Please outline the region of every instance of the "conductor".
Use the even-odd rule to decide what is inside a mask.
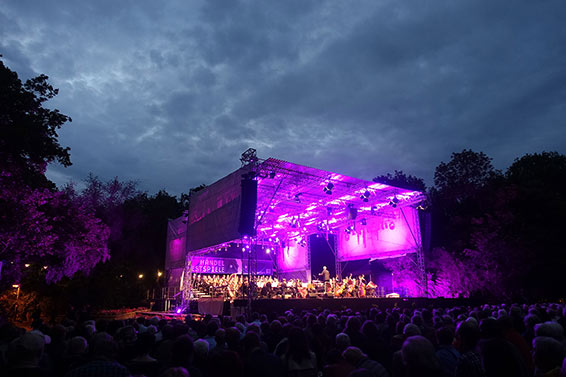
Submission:
[[[323,281],[326,282],[330,281],[330,272],[328,271],[326,266],[323,266],[323,269],[321,273],[319,273],[319,276],[321,276]]]

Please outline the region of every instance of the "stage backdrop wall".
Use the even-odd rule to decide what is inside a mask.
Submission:
[[[415,252],[420,242],[420,232],[418,214],[417,210],[409,207],[398,209],[391,209],[379,216],[368,216],[366,219],[367,225],[361,225],[359,220],[356,223],[355,231],[350,234],[345,232],[345,228],[340,229],[338,237],[337,259],[340,261],[347,261],[363,259],[384,258],[389,258],[410,252]]]
[[[289,240],[286,244],[284,248],[279,248],[277,255],[277,264],[278,272],[282,273],[298,271],[310,271],[310,264],[308,258],[308,250],[307,246],[301,246],[297,244],[296,240]]]
[[[241,178],[244,171],[240,169],[235,172],[227,176],[193,195],[191,199],[189,214],[187,242],[187,250],[192,251],[209,247],[233,240],[239,238],[238,227],[240,215],[241,185]]]

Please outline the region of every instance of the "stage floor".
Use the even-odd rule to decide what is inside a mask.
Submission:
[[[354,312],[364,312],[372,308],[386,309],[391,308],[431,308],[465,306],[477,306],[487,303],[483,300],[462,298],[458,299],[432,298],[307,298],[303,299],[260,299],[252,300],[251,305],[251,311],[269,315],[274,313],[278,315],[292,309],[295,313],[299,313],[304,310],[308,311],[313,310],[322,311],[327,309],[334,312],[350,309]],[[243,313],[247,310],[249,302],[243,299],[237,299],[232,302],[228,301],[224,301],[222,314],[234,316]],[[185,315],[172,312],[140,312],[140,315],[147,316],[157,316],[161,318],[170,319],[176,318],[180,319]],[[199,314],[199,305],[197,300],[191,301],[190,312],[193,314]],[[206,313],[202,308],[206,306],[200,305],[202,314]]]

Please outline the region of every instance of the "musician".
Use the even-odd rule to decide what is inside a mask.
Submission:
[[[330,272],[328,271],[326,266],[323,266],[323,268],[322,272],[317,275],[321,276],[323,281],[326,282],[330,281]]]
[[[322,277],[324,288],[324,292],[325,294],[328,293],[328,289],[327,285],[329,285],[330,279],[330,272],[328,271],[326,266],[323,266],[323,268],[322,272],[318,274],[318,275]]]

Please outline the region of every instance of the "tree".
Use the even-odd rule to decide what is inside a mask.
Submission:
[[[98,265],[90,276],[82,278],[82,284],[71,284],[69,288],[77,300],[87,300],[89,304],[96,307],[115,308],[125,306],[138,306],[144,303],[147,289],[155,287],[158,280],[157,272],[163,270],[166,242],[167,220],[181,215],[182,207],[178,200],[163,190],[154,195],[149,195],[138,190],[135,181],[121,181],[116,177],[107,181],[103,181],[91,174],[85,180],[85,188],[78,192],[73,184],[66,186],[65,191],[96,213],[110,229],[109,246],[113,258],[106,263]],[[112,290],[112,295],[105,294]],[[138,278],[141,273],[143,278]]]
[[[408,175],[401,171],[395,170],[394,174],[388,173],[385,175],[381,175],[374,178],[373,181],[397,187],[419,191],[424,192],[426,191],[426,186],[423,179],[410,175]]]
[[[97,263],[106,261],[109,257],[107,243],[109,229],[84,206],[68,197],[65,193],[44,188],[33,188],[24,184],[15,174],[4,174],[0,178],[0,257],[4,262],[3,277],[10,277],[11,281],[19,281],[24,271],[44,268],[46,282],[55,282],[65,277],[72,277],[77,271],[90,272]],[[8,280],[2,279],[5,284],[10,284]]]
[[[451,160],[447,163],[441,162],[435,170],[434,179],[434,189],[442,194],[444,200],[460,202],[472,196],[480,189],[488,184],[494,179],[502,174],[492,166],[492,159],[482,152],[476,152],[464,149],[462,152],[451,154]]]
[[[16,73],[12,71],[0,60],[0,162],[2,170],[15,166],[19,166],[22,172],[43,175],[47,164],[56,161],[65,166],[71,165],[69,149],[59,145],[57,131],[63,124],[73,121],[69,117],[56,110],[51,110],[43,107],[44,103],[58,94],[58,89],[54,89],[48,82],[48,77],[43,75],[27,80],[25,84],[20,81]]]
[[[566,156],[555,152],[544,152],[525,155],[514,162],[505,173],[510,188],[515,194],[509,205],[515,216],[509,224],[510,232],[517,241],[524,248],[523,257],[528,268],[522,281],[529,281],[528,288],[533,295],[542,293],[548,297],[563,297],[563,288],[566,284],[566,277],[563,272],[563,267],[566,263],[566,258],[562,236],[566,223],[564,215],[566,211]]]
[[[3,277],[2,282],[4,286],[20,279],[23,273],[39,268],[43,271],[48,282],[60,281],[64,276],[71,277],[78,271],[89,272],[99,262],[109,259],[107,244],[108,230],[87,207],[75,201],[64,193],[55,190],[55,185],[46,178],[44,174],[47,164],[56,161],[65,166],[71,165],[69,149],[61,146],[57,138],[57,129],[72,119],[56,110],[51,110],[42,106],[59,92],[47,82],[47,76],[41,75],[22,84],[17,75],[0,61],[0,259],[3,263]]]

